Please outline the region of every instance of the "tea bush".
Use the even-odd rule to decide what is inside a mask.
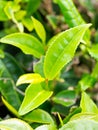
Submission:
[[[97,27],[98,29],[97,17],[98,13],[97,6],[98,0],[95,4],[93,1],[85,1],[81,0],[77,1],[67,0],[56,0],[52,1],[38,0],[14,0],[10,1],[6,0],[0,0],[0,19],[1,23],[0,38],[0,81],[1,105],[1,109],[6,106],[5,116],[1,113],[0,129],[3,130],[34,130],[79,130],[77,129],[86,130],[98,130],[98,109],[97,105],[98,99],[97,100],[98,62],[98,37],[97,39],[98,34]]]

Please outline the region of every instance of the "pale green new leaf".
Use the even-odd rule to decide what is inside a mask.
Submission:
[[[98,130],[98,122],[97,121],[89,120],[91,119],[87,119],[83,118],[85,119],[79,119],[71,121],[70,121],[61,128],[58,130]]]
[[[33,17],[31,17],[33,22],[34,28],[36,31],[38,35],[42,41],[44,44],[46,40],[46,33],[44,27],[38,20]]]
[[[28,86],[26,90],[24,99],[21,106],[20,105],[19,114],[22,115],[23,115],[31,111],[39,106],[44,102],[51,96],[53,92],[51,91],[47,91],[42,88],[40,84],[32,84]]]
[[[3,120],[5,121],[0,121],[0,129],[3,130],[33,130],[33,128],[31,128],[31,126],[25,122],[19,119],[15,118],[10,118],[12,119]]]
[[[23,33],[13,33],[15,34],[11,34],[6,36],[2,38],[1,38],[0,42],[5,43],[16,46],[17,47],[21,49],[25,54],[29,54],[33,55],[38,58],[40,58],[44,53],[44,49],[40,41],[33,36],[29,34]]]
[[[89,28],[90,24],[83,24],[85,25],[81,25],[70,29],[59,34],[54,38],[52,38],[54,39],[49,41],[52,42],[48,44],[50,45],[47,51],[44,63],[44,71],[46,78],[49,78],[47,79],[51,80],[56,77],[56,76],[64,66],[65,65],[71,61],[78,46],[80,42],[84,35],[85,31]]]
[[[8,1],[4,9],[4,11],[8,18],[11,19],[12,18],[12,14],[10,13],[15,12],[19,11],[20,7],[19,5],[14,3],[15,2],[9,1]]]
[[[76,114],[71,117],[70,121],[80,119],[86,119],[93,120],[98,122],[98,114],[94,113],[90,112],[92,113],[85,112],[87,113],[83,112],[85,113],[80,113]]]
[[[4,11],[4,7],[6,6],[7,2],[8,1],[0,0],[0,21],[7,21],[8,19],[8,18]]]
[[[54,124],[54,122],[51,116],[45,111],[40,109],[35,109],[37,110],[34,110],[31,112],[23,116],[22,118],[27,121],[32,122],[41,123]]]
[[[34,27],[33,22],[31,18],[24,18],[22,21],[23,25],[30,31],[32,31]]]
[[[98,109],[96,105],[85,92],[82,92],[82,96],[80,104],[80,106],[82,109],[82,113],[83,113],[87,112],[92,113],[90,112],[98,114]]]
[[[40,74],[34,73],[30,73],[28,74],[24,74],[21,76],[19,78],[16,84],[17,86],[23,84],[27,83],[31,83],[34,84],[43,82],[45,79],[43,77],[42,78]]]

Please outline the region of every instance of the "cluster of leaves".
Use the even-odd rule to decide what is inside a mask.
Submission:
[[[94,87],[98,80],[98,56],[97,31],[95,30],[96,34],[92,36],[89,27],[92,25],[86,23],[78,11],[78,10],[72,0],[54,0],[52,4],[56,7],[62,12],[63,16],[58,18],[56,15],[48,15],[47,19],[52,27],[51,31],[49,29],[49,25],[44,22],[45,18],[45,10],[39,7],[45,2],[41,0],[12,0],[14,1],[0,0],[0,20],[3,26],[4,26],[0,33],[0,87],[1,98],[2,102],[12,114],[9,113],[9,119],[3,120],[4,117],[1,117],[0,125],[0,129],[9,130],[20,130],[55,130],[59,129],[60,130],[78,130],[78,128],[82,130],[87,129],[94,130],[98,130],[98,109],[96,104],[92,100],[87,93],[92,94]],[[83,75],[79,76],[75,74],[75,69],[74,61],[76,57],[80,62],[81,58],[85,64],[93,63],[95,65],[92,67],[87,66],[89,71],[88,73],[82,72]],[[70,29],[63,31],[56,35],[51,36],[50,32],[56,29],[58,24],[56,21],[61,18],[61,22],[64,22],[64,17],[66,22]],[[92,8],[88,8],[89,12],[95,13],[93,9],[94,7],[90,0],[90,4]],[[84,8],[88,5],[81,0],[80,2]],[[12,53],[14,49],[17,52]],[[12,47],[12,51],[9,49]],[[15,49],[19,47],[19,50]],[[90,39],[93,37],[93,40]],[[62,14],[58,14],[58,16]],[[49,37],[45,34],[49,35]],[[12,118],[13,114],[14,118]],[[15,47],[10,46],[11,45]]]

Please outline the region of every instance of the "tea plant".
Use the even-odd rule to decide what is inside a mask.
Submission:
[[[16,25],[13,33],[10,32],[1,37],[0,41],[5,48],[7,46],[3,44],[13,45],[18,48],[26,55],[30,55],[34,58],[33,61],[35,63],[33,67],[33,71],[30,73],[25,73],[23,69],[15,58],[11,55],[4,52],[1,48],[0,53],[0,85],[1,99],[5,105],[14,116],[15,118],[8,119],[0,121],[0,128],[3,129],[16,130],[20,129],[27,130],[42,130],[58,130],[77,130],[78,128],[82,130],[86,129],[97,130],[98,128],[98,109],[96,105],[85,91],[93,88],[97,81],[98,73],[98,61],[98,53],[97,49],[98,47],[97,43],[93,45],[90,39],[90,31],[91,23],[87,24],[80,15],[74,4],[72,0],[66,0],[64,1],[60,0],[56,0],[55,2],[62,12],[64,16],[66,21],[70,28],[62,32],[61,32],[47,40],[47,32],[44,27],[44,25],[38,19],[31,15],[38,9],[41,2],[41,0],[36,1],[34,0],[29,0],[21,1],[23,0],[5,1],[2,0],[0,10],[1,13],[0,20],[5,22],[10,20]],[[68,88],[70,87],[64,79],[63,74],[66,75],[66,71],[68,66],[70,67],[72,62],[74,58],[80,54],[80,52],[87,58],[91,58],[96,60],[95,66],[91,72],[84,75],[78,80],[75,88]],[[81,95],[80,104],[76,105],[80,93]],[[24,26],[28,30],[26,33],[24,30]],[[28,33],[34,30],[34,36],[32,33]],[[33,9],[31,5],[35,4]],[[27,4],[27,8],[25,8],[25,4]],[[64,86],[62,88],[62,81]],[[59,90],[59,84],[61,85]],[[59,122],[56,122],[58,118]],[[52,115],[50,111],[52,111]]]

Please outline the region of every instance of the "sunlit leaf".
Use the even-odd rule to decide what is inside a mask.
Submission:
[[[86,119],[79,119],[71,121],[70,121],[61,128],[58,130],[98,130],[98,122],[92,120]]]
[[[42,45],[38,39],[37,39],[33,36],[29,34],[23,33],[13,33],[15,34],[11,34],[6,36],[2,38],[1,38],[0,42],[5,43],[16,46],[17,47],[21,49],[25,54],[29,54],[33,55],[38,58],[42,57],[40,56],[44,54],[44,49]]]
[[[4,21],[8,20],[8,18],[4,11],[4,7],[6,6],[7,2],[3,0],[0,0],[0,21]]]
[[[93,120],[98,122],[98,114],[94,113],[90,113],[86,112],[84,113],[80,113],[76,114],[71,117],[70,121],[80,119],[88,119]]]
[[[8,1],[4,9],[5,13],[10,20],[12,17],[12,11],[15,12],[17,12],[20,8],[20,6],[19,5],[14,3],[15,2],[9,1]]]
[[[68,30],[61,33],[57,35],[54,39],[49,42],[51,42],[49,47],[47,51],[44,63],[44,70],[46,78],[49,78],[47,79],[51,80],[56,77],[56,76],[64,66],[65,65],[71,61],[78,46],[81,40],[82,39],[85,32],[88,28],[91,25],[89,24],[83,24],[85,25],[81,25]]]
[[[33,21],[34,28],[36,31],[38,35],[42,41],[44,43],[45,43],[46,37],[46,33],[44,27],[38,20],[33,17],[31,17]]]
[[[32,31],[34,27],[33,22],[31,18],[23,18],[22,21],[23,25],[30,31]]]
[[[15,18],[18,20],[22,20],[26,14],[26,11],[24,10],[19,10],[19,11],[15,13]]]
[[[48,99],[52,94],[52,92],[51,91],[47,91],[42,88],[40,84],[32,84],[28,86],[26,90],[24,99],[21,106],[19,110],[19,114],[22,115],[26,114],[27,113],[36,108]]]
[[[13,118],[12,119],[8,119],[3,121],[0,121],[0,129],[3,130],[32,130],[34,129],[29,126],[31,125],[29,125],[25,122],[19,119]]]
[[[30,83],[34,84],[42,82],[45,80],[42,76],[41,78],[41,75],[36,73],[28,73],[30,74],[25,74],[19,77],[19,78],[16,84],[17,86],[21,84]]]
[[[57,130],[55,126],[56,125],[43,125],[38,127],[34,130]]]
[[[96,105],[85,92],[82,92],[82,96],[80,104],[80,106],[82,109],[83,114],[85,112],[89,112],[90,114],[90,112],[98,114],[98,109]]]
[[[23,116],[23,119],[27,121],[31,122],[44,123],[53,124],[54,122],[51,116],[45,111],[40,109],[35,109],[37,110],[34,110],[31,112]]]

